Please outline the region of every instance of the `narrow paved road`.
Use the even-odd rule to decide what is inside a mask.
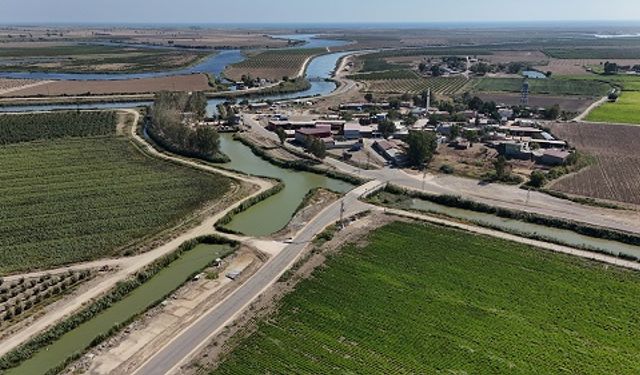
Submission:
[[[379,182],[371,182],[355,189],[345,195],[346,196],[325,209],[303,228],[294,238],[293,242],[269,261],[247,281],[234,292],[219,304],[210,310],[191,326],[185,330],[149,359],[138,369],[133,373],[137,375],[147,375],[168,374],[175,370],[199,350],[217,333],[278,279],[296,260],[308,243],[328,226],[339,220],[341,213],[341,206],[344,202],[345,218],[369,209],[368,205],[359,201],[359,197],[380,186]]]

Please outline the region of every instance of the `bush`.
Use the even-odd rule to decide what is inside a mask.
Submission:
[[[453,174],[455,171],[455,169],[451,166],[447,164],[440,166],[440,170],[442,173],[449,174]]]

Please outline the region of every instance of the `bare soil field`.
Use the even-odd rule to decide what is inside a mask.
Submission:
[[[493,170],[493,162],[497,156],[497,151],[486,147],[482,143],[477,143],[468,150],[457,150],[447,145],[440,145],[435,156],[428,166],[429,170],[435,173],[442,173],[441,169],[444,165],[453,168],[453,174],[469,178],[482,179],[488,172]]]
[[[482,59],[498,64],[499,63],[522,62],[539,63],[543,63],[549,61],[549,57],[540,51],[536,50],[530,51],[496,51],[491,55],[482,56]]]
[[[564,177],[552,184],[550,188],[561,192],[601,199],[640,205],[640,127],[632,126],[580,123],[558,123],[551,126],[553,134],[568,141],[579,150],[594,156],[597,160],[596,164],[578,173]]]
[[[205,91],[210,89],[209,82],[207,76],[203,74],[191,74],[193,75],[176,76],[129,80],[101,81],[55,81],[45,84],[31,87],[2,94],[0,96],[7,97],[59,96],[68,95],[91,95],[124,94],[151,93],[159,91]]]
[[[640,60],[623,59],[613,60],[591,59],[552,59],[546,64],[535,66],[536,69],[543,71],[550,71],[555,75],[578,75],[587,73],[586,67],[596,67],[602,65],[606,61],[614,62],[623,66],[632,66],[640,64]]]
[[[45,81],[41,81],[25,79],[10,79],[0,78],[0,95],[11,92],[15,92],[24,88],[42,84],[46,83]]]
[[[587,108],[593,101],[593,98],[573,97],[550,96],[546,95],[529,95],[529,105],[536,107],[549,107],[558,104],[564,110],[570,112],[581,112]],[[476,95],[485,101],[494,101],[499,104],[512,105],[516,105],[520,104],[521,97],[520,94],[510,93],[499,94],[489,93],[479,93]]]

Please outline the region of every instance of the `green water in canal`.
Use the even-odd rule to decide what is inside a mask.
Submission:
[[[275,178],[284,182],[285,187],[281,192],[264,200],[244,211],[236,215],[226,228],[251,236],[265,236],[276,232],[286,226],[306,194],[313,188],[321,187],[339,192],[346,192],[353,188],[351,184],[321,175],[308,172],[304,172],[281,168],[270,163],[253,154],[250,148],[237,141],[234,141],[231,134],[221,134],[221,149],[232,161],[224,165],[224,167],[250,174]]]
[[[189,276],[205,267],[216,259],[225,255],[232,251],[229,245],[218,245],[200,244],[193,249],[182,254],[180,258],[173,262],[123,299],[61,337],[53,343],[37,352],[34,356],[17,367],[7,371],[5,374],[18,375],[36,375],[43,374],[64,362],[71,354],[81,352],[87,348],[96,337],[107,332],[115,325],[126,321],[132,317],[145,311],[155,302],[182,285]]]
[[[420,199],[412,199],[408,208],[428,212],[433,212],[468,221],[482,225],[486,225],[508,231],[514,231],[521,234],[530,236],[534,235],[552,239],[566,245],[579,247],[586,246],[587,248],[603,250],[616,255],[620,253],[640,257],[640,247],[615,241],[582,235],[573,231],[535,224],[517,220],[499,217],[495,215],[441,205],[428,201]]]

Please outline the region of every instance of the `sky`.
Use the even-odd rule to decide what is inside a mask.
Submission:
[[[532,2],[505,0],[459,0],[453,1],[431,0],[323,0],[317,1],[299,0],[82,0],[0,0],[0,23],[227,23],[406,23],[465,22],[497,22],[548,21],[640,20],[640,0],[539,0]]]

